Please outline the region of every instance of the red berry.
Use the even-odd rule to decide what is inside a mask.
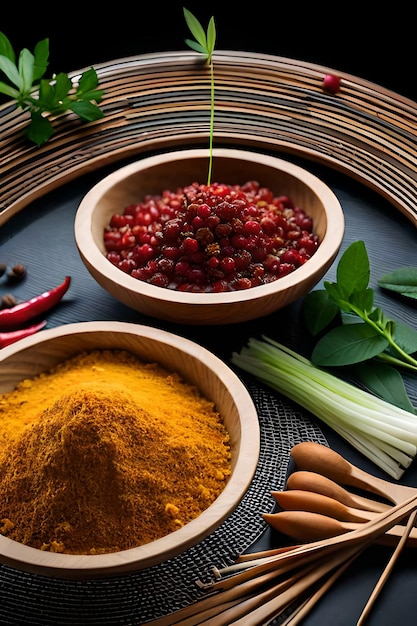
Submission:
[[[333,95],[339,92],[340,88],[340,79],[338,76],[331,74],[326,74],[323,80],[323,89],[329,93],[333,94]]]

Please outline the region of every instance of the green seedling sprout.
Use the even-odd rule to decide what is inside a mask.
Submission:
[[[16,102],[17,107],[30,113],[31,120],[25,132],[26,137],[35,144],[39,146],[47,142],[55,131],[49,118],[71,111],[84,121],[93,121],[103,117],[103,113],[97,105],[101,101],[104,91],[97,89],[98,81],[96,72],[93,67],[84,72],[75,85],[67,73],[60,73],[49,79],[43,78],[48,67],[49,49],[49,39],[44,39],[36,44],[33,54],[25,47],[20,53],[18,59],[10,42],[4,33],[0,32],[0,70],[5,76],[8,82],[0,81],[0,92]]]
[[[183,8],[185,20],[195,40],[186,39],[185,42],[190,48],[202,54],[206,58],[206,62],[210,68],[211,92],[210,126],[209,135],[209,165],[207,185],[210,185],[212,172],[213,150],[214,113],[214,70],[212,57],[215,45],[216,35],[216,31],[214,17],[210,18],[206,33],[197,18],[187,9]]]

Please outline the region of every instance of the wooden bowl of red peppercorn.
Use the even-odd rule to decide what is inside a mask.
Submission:
[[[148,316],[182,324],[216,325],[243,322],[268,315],[292,303],[310,291],[323,277],[338,253],[344,233],[344,215],[337,197],[323,181],[299,166],[273,156],[239,149],[214,149],[211,177],[208,181],[209,155],[208,149],[189,149],[151,156],[125,166],[108,175],[91,189],[80,202],[75,221],[75,239],[81,258],[94,279],[114,297],[128,306]]]

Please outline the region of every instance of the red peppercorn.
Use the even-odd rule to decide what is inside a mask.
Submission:
[[[160,196],[147,196],[143,202],[127,207],[122,215],[135,216],[135,225],[117,215],[104,231],[104,242],[109,260],[133,277],[159,286],[186,292],[218,292],[249,288],[275,280],[308,260],[317,248],[318,241],[314,234],[311,218],[286,195],[274,197],[271,190],[260,186],[257,181],[250,181],[241,186],[214,183],[209,186],[194,183],[175,192],[164,190]],[[287,250],[292,250],[288,261],[280,258]]]
[[[338,93],[340,89],[340,78],[337,76],[332,74],[328,74],[324,76],[323,83],[323,89],[329,93],[333,94],[333,95]]]

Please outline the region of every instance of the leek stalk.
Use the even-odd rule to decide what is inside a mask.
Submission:
[[[316,366],[306,358],[285,346],[263,335],[261,340],[250,338],[247,345],[239,353],[233,352],[231,359],[232,363],[298,404],[325,423],[365,456],[395,479],[399,479],[417,454],[417,417],[412,413],[391,404],[355,386]]]

